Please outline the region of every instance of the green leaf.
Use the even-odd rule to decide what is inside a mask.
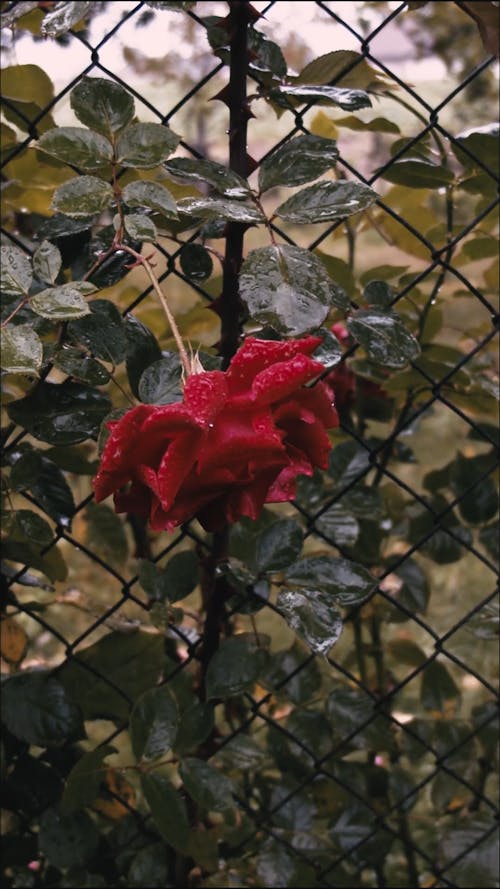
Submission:
[[[378,280],[370,280],[366,285],[363,292],[363,299],[368,306],[378,309],[387,309],[394,298],[392,290],[386,281]]]
[[[493,601],[485,604],[469,619],[466,625],[467,631],[473,634],[476,638],[488,641],[493,641],[497,642],[500,634],[500,620],[499,605],[498,601]]]
[[[456,705],[459,701],[461,697],[460,691],[448,670],[443,663],[437,660],[433,660],[425,669],[422,674],[421,693],[421,698],[422,706],[427,710],[444,712],[449,711],[450,704]]]
[[[495,454],[467,458],[459,452],[451,468],[451,487],[456,496],[460,498],[458,508],[461,516],[465,522],[475,525],[485,524],[496,516],[499,506],[497,488],[493,480],[493,475],[497,467],[497,463]],[[489,469],[491,474],[489,476],[483,477]]]
[[[134,396],[139,397],[138,384],[144,370],[162,357],[161,350],[153,333],[140,321],[131,314],[126,316],[124,326],[126,338],[126,367],[128,380]]]
[[[76,652],[71,659],[64,664],[58,675],[61,682],[81,708],[85,719],[109,718],[119,722],[128,719],[130,706],[141,694],[156,684],[164,661],[163,636],[138,631],[128,633],[112,632],[85,650]]]
[[[309,62],[301,71],[295,82],[310,84],[327,84],[333,81],[346,87],[355,87],[363,89],[374,88],[379,85],[387,89],[385,77],[376,69],[369,65],[360,53],[349,50],[340,50],[327,53]]]
[[[357,563],[344,559],[339,559],[328,556],[310,556],[299,561],[289,567],[285,574],[288,583],[295,586],[317,589],[334,599],[335,603],[342,606],[360,605],[376,588],[377,582],[367,569]]]
[[[125,357],[127,346],[127,339],[124,323],[120,313],[116,306],[108,300],[95,299],[89,304],[90,314],[77,320],[70,322],[68,331],[72,339],[85,345],[95,357],[115,365],[120,364]]]
[[[177,205],[179,213],[201,219],[206,220],[222,218],[226,220],[247,224],[263,223],[265,219],[264,215],[255,205],[236,200],[209,197],[207,198],[184,198],[178,201]]]
[[[329,368],[335,366],[339,362],[343,352],[339,342],[335,336],[327,328],[321,327],[315,333],[323,338],[322,342],[316,349],[313,354],[314,359],[322,363],[325,367]]]
[[[35,313],[49,320],[69,320],[81,317],[90,313],[89,307],[81,293],[72,283],[66,284],[44,290],[31,297],[30,306]]]
[[[12,246],[2,246],[1,251],[0,274],[0,285],[1,293],[5,296],[26,296],[30,288],[33,278],[30,258],[25,253],[16,247]]]
[[[195,554],[191,549],[174,554],[163,570],[158,568],[154,563],[144,560],[139,565],[139,580],[146,593],[154,600],[175,602],[187,597],[193,590],[199,581],[199,565]]]
[[[146,691],[136,702],[130,716],[130,731],[132,747],[135,756],[138,761],[144,761],[153,760],[166,754],[174,745],[179,720],[176,702],[166,685]]]
[[[79,708],[67,693],[60,682],[44,671],[26,671],[15,674],[4,681],[2,693],[3,700],[2,711],[2,720],[10,732],[22,741],[42,747],[57,746],[70,739],[74,740],[84,737],[82,715]]]
[[[391,591],[390,596],[394,606],[390,613],[389,620],[404,621],[409,619],[409,615],[397,608],[398,604],[409,611],[410,615],[418,612],[422,613],[426,612],[430,594],[430,589],[426,576],[418,563],[409,557],[400,565],[395,568],[394,572],[401,584],[399,588]],[[391,557],[388,561],[388,568],[394,563],[395,559]]]
[[[339,546],[352,546],[358,538],[360,531],[360,527],[356,518],[349,509],[345,507],[342,503],[334,503],[314,521],[315,527],[330,540],[335,544]]]
[[[348,747],[364,750],[370,747],[377,750],[391,750],[394,746],[394,739],[387,720],[377,714],[377,702],[364,691],[356,687],[351,687],[343,682],[334,683],[334,687],[327,701],[326,712],[332,727],[332,743],[337,744],[349,736]]]
[[[196,748],[205,741],[212,731],[214,726],[214,710],[212,705],[203,703],[195,700],[195,702],[183,712],[180,718],[178,729],[174,744],[174,750],[182,754]]]
[[[23,102],[35,103],[41,108],[47,106],[54,97],[54,86],[49,76],[41,67],[31,64],[24,65],[6,66],[2,72],[2,93],[6,98]]]
[[[130,238],[137,241],[155,243],[158,239],[158,235],[156,227],[152,220],[142,214],[129,214],[124,217],[124,223],[125,229]]]
[[[293,99],[303,104],[310,104],[318,102],[335,105],[345,110],[358,110],[362,108],[371,107],[372,103],[367,93],[363,90],[341,88],[327,85],[300,84],[296,83],[292,85],[284,85],[272,90],[269,95],[271,100],[276,100],[282,104],[282,97]]]
[[[410,505],[406,510],[409,521],[407,536],[408,541],[418,543],[422,553],[440,564],[450,564],[461,559],[465,555],[467,547],[472,543],[472,536],[468,528],[463,527],[450,509],[438,522],[433,516],[439,515],[446,510],[449,504],[445,497],[437,495],[429,503],[430,510],[421,504]]]
[[[105,385],[110,379],[110,374],[101,363],[77,349],[69,347],[66,347],[56,352],[53,360],[54,366],[66,373],[75,379],[93,386]]]
[[[274,74],[280,81],[287,75],[287,64],[280,47],[251,26],[248,29],[249,67],[251,71],[258,74],[269,73]],[[257,78],[265,83],[270,78]]]
[[[203,809],[208,811],[221,812],[234,808],[234,804],[232,795],[233,789],[232,782],[211,765],[197,758],[191,757],[182,759],[179,771],[180,776],[184,784],[185,789],[194,802]]]
[[[43,357],[43,347],[38,335],[30,325],[16,325],[8,324],[0,331],[0,359],[2,371],[8,373],[33,374],[38,376]]]
[[[348,319],[347,328],[356,341],[360,343],[366,351],[370,359],[388,367],[397,369],[403,367],[420,354],[420,345],[412,333],[408,331],[400,317],[395,312],[370,310],[359,310]]]
[[[338,608],[332,600],[329,594],[302,586],[300,590],[281,589],[278,596],[276,606],[289,625],[309,646],[313,652],[326,656],[341,634],[343,626],[342,617]]]
[[[317,661],[304,653],[303,646],[297,641],[288,650],[276,652],[271,655],[269,668],[263,680],[263,686],[271,689],[276,697],[290,700],[297,705],[308,704],[311,699],[320,693],[322,681],[321,673]]]
[[[159,123],[133,123],[119,136],[116,147],[116,153],[117,163],[123,166],[144,169],[152,169],[165,161],[178,145],[180,137],[169,128]]]
[[[82,20],[91,10],[95,4],[94,2],[65,2],[57,4],[55,8],[47,13],[42,21],[41,32],[42,36],[57,37],[65,33]]]
[[[22,566],[29,566],[41,572],[53,582],[66,580],[68,572],[66,564],[60,550],[55,546],[51,546],[47,552],[42,554],[39,546],[26,540],[21,543],[10,540],[5,540],[2,545],[2,549],[4,558],[16,562]]]
[[[144,371],[139,381],[138,394],[141,402],[160,405],[180,401],[182,397],[181,376],[182,370],[178,353],[172,352],[149,365]]]
[[[397,134],[401,132],[396,123],[383,117],[376,117],[369,121],[362,120],[353,116],[342,118],[334,118],[332,121],[335,127],[344,127],[353,131],[370,132],[379,132]]]
[[[101,423],[110,409],[109,399],[99,391],[73,382],[58,384],[41,382],[27,396],[20,400],[10,403],[7,408],[9,416],[14,422],[22,426],[37,439],[56,445],[65,445],[76,444],[89,438],[96,437]]]
[[[62,263],[62,259],[61,254],[58,248],[48,240],[43,240],[33,255],[33,269],[34,273],[39,280],[49,284],[54,284],[60,271]]]
[[[208,182],[221,196],[232,199],[244,199],[250,197],[250,188],[247,181],[228,168],[215,162],[201,159],[181,158],[174,158],[163,165],[169,175],[176,181],[192,183],[204,191]]]
[[[180,253],[180,262],[183,273],[192,280],[197,281],[206,280],[212,274],[213,268],[213,262],[210,254],[201,244],[188,243],[183,246]]]
[[[446,818],[446,830],[442,830],[439,852],[444,863],[446,875],[455,885],[472,886],[482,889],[494,889],[498,884],[498,865],[499,855],[497,826],[490,814],[486,812],[477,812],[457,819],[453,825]]]
[[[10,482],[14,490],[21,490],[30,489],[34,497],[47,514],[64,527],[69,527],[75,508],[72,492],[59,468],[48,458],[35,451],[30,450],[22,454],[16,461],[11,471]]]
[[[381,825],[374,834],[373,825],[373,815],[366,805],[356,802],[343,811],[332,827],[331,831],[342,851],[348,855],[350,861],[364,863],[371,866],[382,864],[389,852],[394,839],[394,834]]]
[[[81,127],[57,127],[48,131],[41,136],[37,144],[37,148],[65,163],[87,170],[98,170],[109,167],[113,154],[113,148],[110,142],[103,135]]]
[[[226,639],[221,644],[209,663],[206,678],[206,691],[208,699],[233,697],[248,689],[251,689],[257,680],[264,672],[268,659],[267,649],[261,646],[267,643],[267,638],[248,633],[242,633]]]
[[[303,534],[301,526],[292,519],[285,519],[274,522],[257,537],[256,556],[256,567],[259,572],[270,572],[279,571],[291,564],[299,555],[302,549],[303,541]]]
[[[350,298],[353,298],[356,292],[356,285],[352,271],[347,263],[337,257],[327,254],[320,250],[315,250],[314,254],[319,257],[325,266],[330,277]],[[347,299],[344,308],[348,308],[349,302]]]
[[[349,181],[322,181],[299,191],[278,207],[276,214],[286,221],[296,224],[320,223],[344,218],[364,210],[371,206],[377,198],[377,194],[369,187],[361,183]]]
[[[2,12],[0,22],[0,28],[10,27],[21,17],[27,14],[38,7],[38,2],[30,2],[30,0],[21,0],[21,2],[17,2],[14,8],[9,9],[8,12]]]
[[[345,306],[347,297],[331,280],[320,260],[304,248],[281,244],[252,250],[242,266],[239,282],[241,299],[247,304],[252,319],[264,325],[268,324],[284,335],[295,336],[317,329],[325,320],[332,305]]]
[[[51,527],[42,517],[30,510],[21,509],[6,513],[4,529],[11,539],[19,541],[29,541],[42,547],[50,543],[53,539],[53,533]]]
[[[61,808],[63,815],[70,815],[93,803],[99,793],[102,780],[107,767],[103,762],[107,757],[117,752],[115,747],[107,744],[103,746],[85,753],[72,769],[67,778],[61,803]]]
[[[66,815],[61,811],[60,807],[54,807],[46,810],[41,816],[38,840],[39,851],[41,855],[45,856],[53,867],[61,869],[76,867],[84,867],[95,855],[100,842],[100,835],[96,826],[88,814],[84,811]]]
[[[447,167],[431,163],[419,158],[403,158],[392,162],[389,168],[378,174],[380,178],[395,184],[400,184],[409,188],[430,189],[438,189],[451,184],[455,178],[453,172]]]
[[[84,515],[87,524],[86,533],[86,541],[92,550],[116,566],[123,566],[128,556],[128,544],[123,522],[110,507],[103,504],[92,503],[87,504]]]
[[[58,187],[53,196],[52,205],[53,209],[74,218],[83,217],[101,213],[111,205],[114,199],[113,188],[106,182],[93,176],[84,175],[71,180]]]
[[[130,207],[145,207],[160,213],[169,218],[177,218],[178,216],[176,203],[174,198],[167,188],[157,182],[141,181],[130,182],[124,188],[122,194],[123,201]]]
[[[262,764],[266,756],[264,752],[258,745],[252,736],[241,734],[231,736],[229,740],[217,752],[214,757],[213,761],[221,764],[226,771],[233,771],[238,772],[252,770],[259,768]]]
[[[259,188],[261,192],[275,186],[297,186],[315,179],[335,165],[339,153],[334,140],[312,135],[301,135],[287,142],[265,158],[259,169]]]
[[[83,77],[73,89],[70,98],[71,107],[78,119],[88,127],[107,136],[112,136],[117,133],[130,123],[134,117],[135,109],[133,97],[119,84],[111,80],[100,78]]]
[[[474,127],[457,135],[458,145],[453,141],[451,147],[461,164],[467,169],[475,168],[480,170],[479,164],[461,149],[462,147],[472,154],[475,159],[485,165],[494,174],[498,175],[499,165],[499,153],[498,149],[500,130],[499,122],[492,122],[478,127]]]
[[[141,776],[141,787],[155,824],[162,837],[168,845],[180,852],[185,851],[189,840],[190,830],[185,806],[177,791],[173,787],[168,778],[157,772],[151,771]]]

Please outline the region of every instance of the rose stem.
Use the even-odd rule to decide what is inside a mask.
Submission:
[[[147,258],[137,252],[127,245],[120,243],[119,249],[123,250],[133,256],[138,264],[143,266],[159,299],[164,312],[167,318],[179,352],[180,358],[186,378],[192,373],[192,367],[174,317],[170,310],[169,306],[156,277]]]

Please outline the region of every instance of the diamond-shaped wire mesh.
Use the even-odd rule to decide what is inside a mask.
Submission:
[[[410,505],[421,529],[410,545],[402,532],[389,566],[379,572],[377,593],[371,601],[372,617],[362,621],[356,610],[349,615],[352,651],[334,648],[322,664],[303,647],[294,647],[269,689],[252,690],[219,737],[216,754],[223,766],[244,756],[239,739],[265,737],[278,762],[288,763],[286,784],[264,773],[235,798],[249,828],[223,853],[231,863],[260,848],[282,856],[283,869],[291,865],[323,887],[350,885],[363,873],[363,885],[397,885],[386,880],[384,858],[391,853],[403,885],[461,886],[460,869],[485,850],[492,830],[488,820],[456,851],[450,844],[446,856],[435,834],[432,811],[497,813],[488,777],[492,768],[479,743],[495,719],[495,686],[478,653],[463,638],[493,601],[496,567],[488,551],[463,533],[452,512],[497,471],[494,461],[449,503],[430,497],[424,476],[404,456],[405,442],[430,420],[433,436],[443,423],[464,447],[471,438],[491,446],[491,428],[465,410],[452,385],[468,370],[474,375],[499,326],[495,306],[454,259],[468,234],[476,232],[496,205],[497,175],[452,134],[453,105],[494,63],[488,57],[462,78],[437,104],[407,83],[378,47],[380,38],[407,12],[407,4],[367,4],[379,8],[377,25],[371,29],[353,25],[343,2],[310,2],[325,31],[332,29],[332,49],[356,45],[358,55],[335,78],[333,86],[366,60],[386,80],[387,90],[378,96],[388,120],[393,100],[403,109],[410,103],[419,122],[417,132],[384,157],[375,173],[370,157],[360,157],[355,138],[343,143],[337,166],[341,174],[381,190],[367,225],[391,246],[391,233],[404,232],[416,262],[390,303],[408,312],[421,287],[425,297],[420,333],[450,279],[475,306],[469,311],[481,333],[470,337],[470,348],[440,364],[410,363],[418,398],[408,399],[390,427],[377,435],[342,416],[342,439],[350,448],[343,471],[316,505],[312,490],[304,487],[289,511],[304,525],[304,543],[349,558],[349,539],[331,535],[324,517],[332,510],[389,482]],[[144,4],[114,3],[114,21],[99,38],[91,30],[71,31],[64,39],[83,62],[80,70],[61,85],[55,98],[31,118],[5,100],[5,109],[19,118],[27,138],[4,161],[6,167],[37,139],[49,113],[67,114],[68,94],[84,75],[107,77],[121,84],[135,96],[138,118],[167,123],[185,136],[179,146],[186,155],[225,161],[218,135],[226,125],[220,104],[207,102],[224,85],[228,69],[208,52],[201,3],[185,15],[189,27],[179,38],[198,48],[174,82],[157,73],[154,91],[140,75],[128,78],[116,61],[115,43],[141,24],[141,16],[150,15]],[[60,524],[45,552],[60,544],[70,567],[70,584],[47,614],[27,604],[16,606],[29,623],[38,660],[57,671],[68,661],[80,666],[83,683],[94,670],[80,653],[111,629],[126,632],[148,620],[150,605],[136,575],[107,557],[86,532],[85,515],[91,501],[90,485],[74,479],[76,503],[71,529]],[[491,184],[491,195],[474,218],[456,224],[452,199],[436,193],[437,212],[447,220],[432,240],[419,228],[418,213],[398,209],[398,195],[383,188],[385,175],[397,161],[412,157],[426,139],[467,154]],[[465,589],[454,562],[445,581],[441,568],[437,585],[458,584],[452,612],[401,599],[401,579],[417,559],[431,554],[436,537],[466,554],[466,585],[478,576],[475,590]],[[160,282],[172,295],[182,331],[183,313],[209,306],[218,292],[188,278],[178,265],[182,245],[163,240],[156,250]],[[136,556],[161,564],[191,545],[208,556],[210,547],[194,522],[152,543],[131,519],[131,534]],[[268,123],[257,120],[256,148],[249,148],[260,164],[279,145],[311,130],[311,103]],[[453,676],[450,701],[470,689],[481,705],[476,716],[452,723],[432,700],[433,686],[445,665]],[[182,656],[165,680],[168,684],[198,661],[203,640],[193,622],[178,625],[173,619],[166,629],[169,646]],[[306,232],[271,222],[278,239],[314,250],[332,249],[346,233],[342,221],[325,227],[308,242]],[[337,734],[313,704],[318,685],[349,694]],[[134,279],[121,302],[122,311],[145,319],[158,318],[151,306],[151,290]],[[347,802],[356,815],[351,824],[342,813],[334,825],[339,837],[334,851],[323,835],[307,832],[313,809],[334,818],[344,810],[338,800]],[[387,667],[388,654],[407,638],[416,638],[426,658]],[[107,792],[124,806],[145,836],[155,837],[150,819],[116,789]],[[280,613],[272,601],[258,602],[252,619],[271,634]],[[258,4],[270,37],[282,14],[279,3]],[[130,708],[133,704],[112,675],[98,675],[94,681],[106,684]],[[113,743],[127,731],[128,719],[107,729],[98,743]],[[26,239],[19,225],[3,229],[4,240],[26,249]],[[373,777],[380,765],[390,769],[389,786],[373,791]],[[420,454],[424,473],[443,463],[444,454]],[[399,768],[394,736],[415,773],[415,781]],[[366,764],[365,779],[343,758],[347,749]],[[160,14],[154,27],[176,29],[177,16]],[[298,685],[309,689],[312,706],[296,706]],[[428,728],[433,719],[443,721],[443,732],[436,738]],[[11,454],[27,438],[22,431],[8,443]],[[6,583],[11,588],[27,569],[21,567]],[[357,357],[354,345],[343,355],[342,364]],[[235,601],[226,621],[239,615],[240,602]],[[248,249],[258,244],[255,233],[248,232]],[[25,501],[37,507],[37,499],[25,492]],[[398,629],[409,621],[413,635]],[[66,620],[68,608],[74,608],[74,621]],[[422,688],[429,702],[421,709]],[[198,231],[184,240],[197,241]]]

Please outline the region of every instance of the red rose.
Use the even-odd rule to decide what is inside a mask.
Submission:
[[[310,356],[322,339],[310,335],[302,340],[279,342],[248,338],[233,358],[227,371],[202,372],[188,377],[182,402],[163,406],[141,405],[130,410],[121,419],[107,423],[111,431],[103,452],[100,468],[94,482],[96,500],[100,501],[113,492],[116,511],[138,513],[149,518],[153,530],[168,530],[196,516],[206,530],[213,531],[244,516],[257,518],[264,503],[293,500],[298,475],[312,475],[314,467],[327,468],[330,443],[325,430],[339,424],[329,387],[321,381],[311,388],[303,388],[323,371],[323,366]]]

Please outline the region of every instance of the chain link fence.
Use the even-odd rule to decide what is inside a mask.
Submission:
[[[438,303],[445,278],[467,295],[470,317],[480,319],[484,326],[460,357],[447,358],[447,367],[414,361],[408,369],[420,398],[408,398],[388,425],[373,430],[341,410],[341,437],[327,495],[315,501],[313,480],[306,480],[286,514],[300,521],[306,550],[311,541],[323,551],[350,558],[349,536],[330,532],[327,517],[352,505],[356,495],[390,483],[396,515],[398,497],[408,505],[416,526],[411,543],[401,541],[377,575],[378,589],[369,604],[348,612],[349,642],[321,658],[295,643],[268,685],[245,692],[227,715],[215,743],[216,759],[228,769],[257,754],[242,742],[264,733],[278,760],[291,763],[289,781],[277,787],[258,774],[253,785],[243,782],[236,796],[238,811],[245,816],[245,830],[218,853],[231,863],[227,885],[256,885],[238,881],[236,862],[264,849],[274,859],[267,871],[262,851],[259,878],[262,885],[276,885],[290,866],[322,888],[352,885],[452,887],[469,885],[470,872],[479,873],[490,853],[497,806],[492,783],[496,689],[482,650],[488,644],[497,573],[491,550],[452,518],[463,504],[480,500],[497,471],[496,459],[487,459],[472,477],[455,486],[454,499],[436,498],[424,476],[447,456],[433,453],[433,440],[424,442],[431,461],[419,470],[406,451],[421,422],[452,423],[460,442],[490,451],[495,444],[493,424],[483,421],[480,404],[472,413],[454,393],[453,383],[485,354],[498,329],[498,314],[489,298],[454,258],[469,233],[477,232],[496,205],[494,169],[442,121],[450,107],[495,61],[487,57],[434,106],[377,55],[377,38],[408,14],[407,4],[389,4],[375,30],[362,32],[345,13],[346,4],[319,2],[309,5],[342,46],[342,33],[358,41],[358,54],[333,82],[334,86],[365,60],[386,78],[402,103],[412,103],[420,122],[418,132],[400,143],[373,175],[356,167],[356,142],[337,159],[339,173],[375,187],[400,159],[415,157],[428,137],[466,155],[491,186],[479,212],[461,226],[448,217],[447,232],[433,241],[381,194],[368,222],[383,230],[385,219],[420,244],[418,266],[393,293],[390,308],[409,304],[404,301],[431,280],[423,313]],[[50,665],[56,677],[71,662],[87,675],[82,682],[103,684],[130,709],[134,702],[120,682],[120,673],[96,671],[81,652],[111,631],[125,634],[150,621],[151,604],[129,563],[110,558],[85,528],[92,497],[87,481],[70,474],[76,501],[71,525],[58,524],[44,555],[60,543],[70,568],[70,586],[60,584],[52,608],[44,611],[14,593],[31,569],[21,565],[3,575],[7,615],[22,615],[31,641],[31,665]],[[87,29],[70,31],[63,40],[86,51],[89,62],[46,106],[33,114],[6,98],[4,107],[24,121],[25,137],[3,162],[7,166],[40,136],[40,126],[84,75],[109,77],[124,86],[157,123],[172,124],[225,79],[225,64],[214,59],[204,76],[169,103],[152,102],[101,61],[123,28],[153,14],[140,2],[132,8],[125,4],[118,22],[94,44]],[[210,545],[195,522],[182,526],[177,533],[150,541],[139,522],[128,516],[125,530],[137,556],[165,566],[175,554],[194,548],[202,558],[210,556]],[[429,567],[433,597],[448,596],[449,610],[416,602],[400,592],[412,584],[413,557],[428,559],[435,543],[466,555],[468,584],[478,583],[466,595],[453,560]],[[200,661],[204,629],[193,619],[179,622],[172,614],[164,629],[170,667],[164,682],[174,683]],[[274,604],[251,589],[230,601],[223,623],[247,621],[272,635],[281,615]],[[213,289],[187,276],[178,264],[182,247],[162,244],[154,247],[164,263],[159,282],[210,306],[215,297]],[[151,816],[143,814],[128,786],[107,780],[105,796],[113,813],[126,811],[140,836],[157,839]],[[334,819],[340,839],[335,851],[311,839],[307,810],[313,804]],[[339,733],[325,729],[313,706],[318,686],[345,695],[332,717],[339,720]],[[273,144],[256,163],[297,134],[308,134],[310,103],[292,111],[293,122]],[[96,745],[117,744],[129,727],[126,716],[114,726],[105,722]],[[202,40],[206,25],[199,3],[187,11],[194,43]],[[430,795],[436,809],[454,820],[449,835],[437,843]],[[20,220],[3,230],[4,241],[26,249],[28,238]],[[122,315],[147,309],[151,287],[132,293]],[[325,227],[306,247],[320,251],[344,225],[343,221]],[[15,454],[28,435],[8,428],[7,456]],[[292,230],[272,221],[275,237],[296,245]],[[183,139],[180,145],[188,156],[203,157],[201,147]],[[462,693],[468,700],[465,717],[450,718]],[[355,360],[359,347],[350,342],[339,367]],[[262,11],[268,21],[280,13],[280,3],[270,2]],[[377,770],[387,766],[390,786],[377,787]],[[35,836],[20,807],[20,832]],[[33,493],[23,492],[26,503],[44,509]],[[169,28],[170,18],[157,13],[157,28]],[[367,771],[362,781],[346,752]],[[479,652],[462,642],[475,632]],[[386,856],[393,855],[393,875],[387,877]],[[123,855],[131,840],[123,832]],[[194,243],[200,236],[197,230],[187,240]],[[400,770],[401,754],[410,765]],[[351,824],[344,811],[357,813]],[[295,718],[294,706],[307,716]]]

